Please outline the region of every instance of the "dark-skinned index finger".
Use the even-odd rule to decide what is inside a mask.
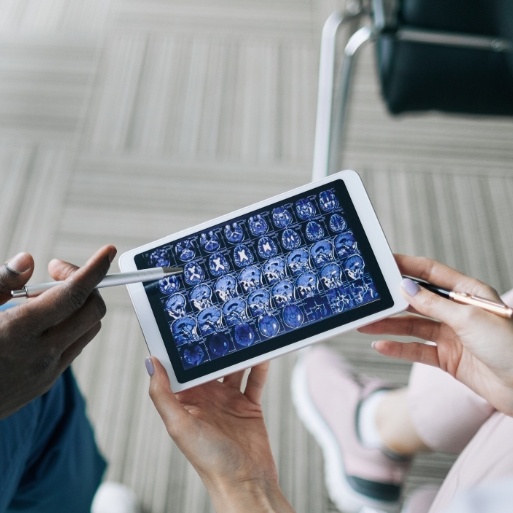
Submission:
[[[106,275],[115,254],[115,248],[111,246],[105,246],[96,252],[83,267],[79,268],[59,286],[54,287],[33,299],[26,305],[28,314],[30,310],[30,323],[36,323],[40,327],[41,332],[61,322],[83,307],[91,293],[95,290],[96,286]]]

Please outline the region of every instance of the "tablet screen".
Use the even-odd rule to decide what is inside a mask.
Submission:
[[[183,274],[145,284],[145,290],[177,378],[182,383],[372,314],[392,307],[393,301],[343,180],[339,179],[294,196],[164,244],[136,255],[135,262],[138,269],[169,266],[183,267]]]

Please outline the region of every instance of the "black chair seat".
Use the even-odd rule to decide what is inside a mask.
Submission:
[[[482,115],[509,116],[513,115],[513,77],[510,66],[510,52],[470,47],[464,45],[404,41],[397,37],[400,31],[420,31],[450,34],[454,39],[458,36],[472,36],[494,38],[503,38],[505,24],[498,22],[505,17],[501,10],[503,1],[484,0],[403,0],[398,10],[396,24],[377,38],[376,51],[382,94],[390,113],[397,114],[406,112],[433,111]]]

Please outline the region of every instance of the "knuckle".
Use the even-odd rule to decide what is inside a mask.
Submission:
[[[155,403],[157,402],[159,395],[158,390],[158,386],[155,382],[155,380],[151,380],[153,381],[150,381],[149,391],[149,395],[152,401]]]
[[[420,270],[419,274],[419,278],[429,281],[430,278],[433,272],[433,269],[435,264],[434,260],[424,256],[422,257],[418,257]]]
[[[410,318],[405,324],[405,336],[411,337],[416,335],[416,322],[414,319]]]
[[[104,318],[107,312],[107,308],[105,303],[101,296],[98,294],[93,294],[91,297],[91,302],[93,306],[94,310],[95,316],[98,320],[100,320]]]
[[[74,282],[72,281],[68,287],[68,301],[71,306],[73,310],[78,310],[84,305],[91,293],[91,290],[83,285],[79,282]]]
[[[59,373],[60,363],[60,352],[52,346],[49,346],[36,358],[32,361],[32,365],[30,367],[31,376],[39,376],[41,384],[50,386],[55,380]]]

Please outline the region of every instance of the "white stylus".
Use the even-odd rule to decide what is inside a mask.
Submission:
[[[108,275],[98,284],[96,288],[101,288],[121,285],[125,285],[133,283],[152,281],[158,280],[168,276],[182,273],[184,269],[175,267],[158,267],[131,272],[112,274]],[[35,297],[48,290],[63,283],[62,281],[55,281],[46,283],[24,286],[23,289],[11,291],[12,298],[25,298]]]

